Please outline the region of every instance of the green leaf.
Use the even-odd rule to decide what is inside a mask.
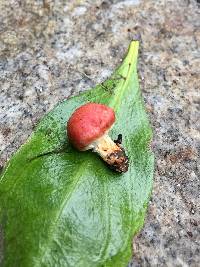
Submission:
[[[128,53],[122,64],[108,80],[91,90],[58,104],[53,110],[42,119],[35,131],[28,140],[11,159],[0,178],[0,225],[3,241],[3,261],[1,266],[11,267],[70,266],[82,267],[109,266],[117,267],[126,266],[131,256],[131,239],[142,227],[149,197],[152,189],[153,165],[153,155],[149,150],[149,144],[152,138],[152,134],[139,89],[136,67],[138,50],[138,42],[134,41],[130,45]],[[113,107],[116,113],[117,121],[111,131],[112,138],[116,138],[120,132],[123,136],[123,145],[128,155],[130,162],[129,171],[123,175],[110,170],[98,156],[90,151],[84,152],[78,152],[69,144],[66,135],[66,123],[74,110],[85,102],[97,102]]]

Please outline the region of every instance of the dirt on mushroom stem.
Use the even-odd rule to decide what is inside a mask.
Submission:
[[[109,154],[107,158],[105,160],[108,164],[110,168],[118,172],[123,173],[127,172],[128,170],[128,157],[127,157],[123,148],[119,148],[121,149],[113,152],[114,153]]]
[[[85,148],[84,150],[92,149],[95,152],[108,164],[109,168],[116,171],[120,173],[124,173],[128,171],[129,162],[124,149],[121,144],[121,142],[114,141],[114,143],[107,133],[101,137]]]

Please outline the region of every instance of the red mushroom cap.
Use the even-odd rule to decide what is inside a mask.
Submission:
[[[115,121],[115,114],[112,108],[102,104],[93,103],[89,103],[82,106],[75,110],[75,111],[70,118],[67,124],[67,131],[68,137],[70,141],[77,149],[82,150],[87,146],[97,139],[101,137],[108,130],[109,130],[112,125]]]

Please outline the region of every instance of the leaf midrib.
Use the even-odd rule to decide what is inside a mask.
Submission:
[[[50,233],[52,233],[48,239],[48,242],[43,247],[43,251],[44,249],[45,253],[41,255],[42,256],[38,258],[41,259],[41,262],[39,262],[39,265],[42,261],[42,260],[47,252],[50,244],[51,244],[55,232],[54,230],[56,229],[57,223],[59,220],[65,207],[66,207],[66,204],[77,186],[80,181],[80,177],[83,172],[82,171],[83,169],[87,169],[88,164],[89,160],[86,160],[79,164],[79,166],[78,171],[76,167],[75,171],[75,175],[74,177],[72,173],[73,178],[73,182],[70,187],[67,188],[67,192],[63,194],[66,196],[62,202],[61,207],[57,213],[55,219],[54,218],[54,223],[51,228],[50,231]],[[45,249],[46,247],[47,249]]]
[[[133,71],[134,66],[136,66],[137,55],[138,51],[138,43],[136,42],[132,42],[130,45],[128,53],[123,63],[128,65],[128,69],[127,74],[123,82],[120,91],[118,87],[117,94],[113,98],[114,100],[112,101],[113,103],[112,107],[113,107],[115,111],[118,109],[119,105],[119,100],[121,99],[125,92],[127,87],[128,82],[129,84],[129,79]],[[126,63],[125,61],[127,60],[128,62]]]

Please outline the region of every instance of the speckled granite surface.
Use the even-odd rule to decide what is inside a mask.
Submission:
[[[131,39],[139,38],[141,42],[139,62],[139,71],[141,88],[154,130],[154,141],[152,146],[157,158],[154,188],[144,229],[134,241],[134,258],[130,266],[200,266],[200,231],[199,224],[200,218],[199,177],[200,167],[198,163],[200,148],[200,48],[200,10],[199,1],[191,0],[139,0],[119,1],[115,0],[105,1],[60,1],[37,1],[29,0],[25,1],[1,0],[0,5],[0,49],[1,53],[0,70],[0,142],[1,156],[0,163],[1,167],[27,138],[34,128],[38,120],[55,105],[58,101],[87,89],[106,78],[119,63],[128,46]]]

